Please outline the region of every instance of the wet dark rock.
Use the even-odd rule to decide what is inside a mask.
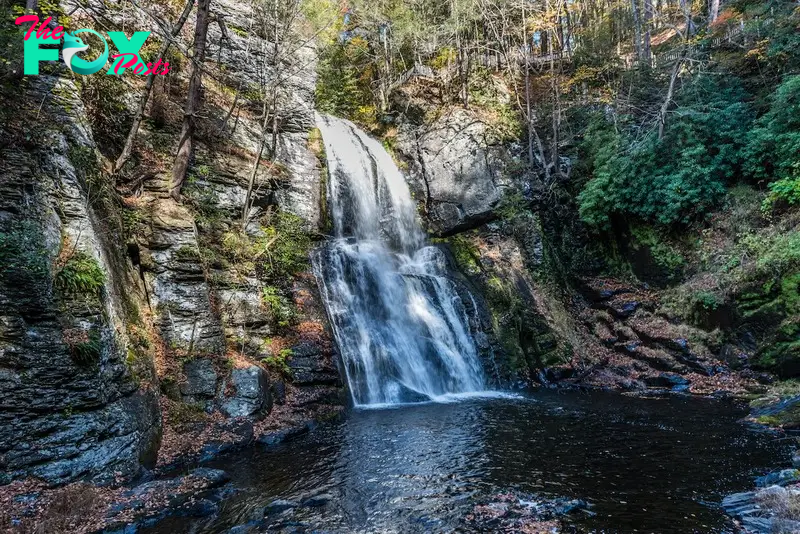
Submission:
[[[268,446],[275,446],[283,442],[297,437],[307,433],[311,430],[309,424],[303,424],[281,430],[264,434],[257,439],[258,443]]]
[[[253,442],[254,434],[253,421],[245,419],[228,420],[223,427],[224,431],[233,438],[223,442],[215,441],[207,443],[202,447],[198,460],[199,463],[206,463],[224,454],[231,453]]]
[[[333,364],[319,354],[319,348],[308,344],[303,344],[293,349],[293,356],[288,360],[288,365],[292,372],[292,381],[294,385],[299,386],[324,385],[340,385],[340,380],[338,371]]]
[[[287,510],[295,508],[299,506],[297,502],[281,499],[279,499],[272,502],[264,508],[263,512],[263,516],[279,514]]]
[[[769,534],[773,532],[773,520],[768,518],[748,516],[741,518],[742,525],[748,533]]]
[[[751,409],[750,416],[751,418],[755,419],[766,416],[774,416],[782,413],[783,412],[794,408],[800,404],[800,395],[788,397],[766,405]]]
[[[592,300],[596,302],[600,302],[611,299],[612,297],[632,292],[631,288],[620,288],[614,289],[602,288],[590,293]]]
[[[572,378],[576,375],[576,370],[571,367],[556,367],[554,368],[549,368],[545,369],[544,373],[544,377],[547,383],[551,383]]]
[[[198,401],[204,399],[212,399],[216,395],[218,376],[212,360],[205,358],[196,358],[186,363],[183,370],[186,379],[180,386],[181,394],[191,401]]]
[[[756,479],[756,483],[758,487],[766,487],[776,485],[783,486],[800,481],[800,470],[796,469],[784,469],[784,470],[773,472]]]
[[[567,515],[579,512],[591,514],[589,503],[579,499],[557,498],[551,499],[543,498],[536,495],[507,493],[498,495],[489,500],[482,501],[474,506],[472,512],[467,520],[472,527],[480,531],[505,532],[522,532],[527,531],[526,526],[541,522],[554,520]]]
[[[279,405],[284,405],[286,401],[286,384],[284,380],[280,379],[271,384],[271,391],[274,402]]]
[[[88,127],[79,89],[71,78],[43,74],[31,79],[17,95],[20,110],[32,102],[40,102],[39,111],[40,127],[25,146],[2,145],[3,172],[0,181],[0,233],[30,242],[31,253],[4,259],[0,283],[0,472],[4,480],[34,476],[56,484],[82,479],[108,484],[119,477],[132,478],[153,464],[161,433],[157,396],[155,391],[140,391],[126,365],[126,351],[114,328],[127,322],[122,288],[133,296],[137,291],[117,243],[112,243],[88,194],[84,178],[86,167],[96,164],[94,136]],[[102,286],[78,296],[53,286],[55,258],[66,242],[74,252],[90,257],[105,278]],[[74,339],[92,339],[83,356],[77,355]],[[8,137],[15,125],[3,120],[1,136]]]
[[[221,403],[221,411],[229,417],[254,417],[259,418],[268,414],[272,407],[272,398],[269,387],[269,381],[266,371],[260,367],[254,365],[241,369],[233,369],[229,380],[234,391],[233,395],[225,398]]]
[[[427,402],[431,400],[427,395],[420,393],[409,388],[399,383],[399,388],[398,397],[404,402],[416,403],[423,402]]]
[[[639,308],[640,304],[638,301],[622,301],[609,304],[607,306],[611,313],[617,317],[617,318],[624,319],[629,317]]]
[[[105,532],[117,532],[124,533],[132,527],[135,533],[139,527],[151,525],[168,517],[180,516],[189,517],[207,517],[219,513],[219,502],[230,494],[223,487],[230,479],[226,472],[218,469],[198,468],[190,471],[186,476],[154,480],[136,486],[123,494],[123,501],[113,504],[107,517],[109,526]],[[153,508],[153,503],[164,502],[164,504]],[[121,515],[122,519],[115,519]]]
[[[753,513],[757,513],[761,511],[761,507],[756,501],[756,492],[750,491],[752,492],[745,492],[728,495],[722,500],[722,506],[729,515],[740,516],[749,515]]]
[[[245,524],[232,527],[228,532],[228,534],[254,534],[264,532],[267,526],[265,522],[260,520],[258,521],[251,521]]]
[[[438,235],[449,235],[456,232],[476,227],[494,218],[494,211],[501,199],[509,178],[504,171],[508,157],[506,150],[500,143],[491,144],[492,133],[490,126],[470,111],[458,108],[441,116],[432,124],[419,128],[406,124],[400,125],[397,141],[397,151],[410,163],[408,172],[409,184],[415,197],[420,200],[426,211],[426,218],[431,231]]]
[[[689,380],[679,375],[672,373],[662,373],[656,376],[643,378],[644,383],[649,387],[664,388],[674,388],[680,386],[686,386],[690,384]]]
[[[770,534],[774,532],[800,532],[800,522],[778,516],[783,510],[778,509],[784,504],[788,502],[790,498],[797,498],[798,489],[789,489],[775,485],[756,491],[738,493],[726,496],[722,502],[722,506],[727,514],[739,519],[746,532],[750,534]],[[777,503],[777,508],[771,508],[769,503]],[[795,496],[789,496],[791,492]]]
[[[0,438],[8,431],[29,432],[38,439],[26,438],[16,446],[6,451],[0,459],[0,467],[8,470],[11,475],[28,473],[56,483],[63,483],[88,476],[100,482],[113,480],[115,470],[131,477],[141,472],[141,465],[154,466],[160,431],[157,402],[152,392],[141,392],[120,399],[104,407],[75,414],[54,413],[42,418],[26,418],[0,428]]]
[[[190,471],[190,475],[193,477],[204,481],[207,488],[216,488],[221,486],[230,481],[229,475],[223,470],[207,468],[197,468]]]
[[[302,502],[302,506],[307,507],[321,507],[326,505],[332,500],[332,496],[329,494],[321,494],[319,495],[313,496],[307,499]]]
[[[743,368],[748,362],[749,358],[748,354],[737,347],[729,344],[725,344],[720,351],[719,356],[720,359],[733,370],[737,370]]]
[[[139,530],[140,525],[136,524],[130,524],[118,528],[112,529],[104,529],[102,534],[136,534]]]
[[[199,518],[200,517],[208,517],[217,514],[219,511],[219,503],[213,501],[208,499],[199,499],[190,502],[184,505],[177,511],[176,515]]]
[[[633,341],[623,345],[624,348],[627,352],[632,353],[636,352],[636,351],[642,343],[639,341]]]

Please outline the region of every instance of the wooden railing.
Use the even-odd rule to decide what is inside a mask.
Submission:
[[[744,40],[745,35],[743,19],[739,24],[728,28],[724,34],[712,38],[710,44],[711,48],[717,48],[725,44],[738,42],[736,41]],[[698,45],[694,44],[690,46],[688,51],[684,48],[675,49],[661,54],[654,55],[653,60],[653,66],[658,68],[668,66],[697,48]]]

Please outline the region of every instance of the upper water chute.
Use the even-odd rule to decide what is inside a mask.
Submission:
[[[483,391],[484,379],[466,310],[453,281],[448,275],[442,250],[425,245],[425,237],[416,218],[416,207],[402,174],[381,144],[347,120],[318,114],[317,123],[322,133],[329,171],[328,196],[335,237],[314,253],[312,260],[341,355],[348,384],[356,405],[393,404],[437,399],[447,395]]]

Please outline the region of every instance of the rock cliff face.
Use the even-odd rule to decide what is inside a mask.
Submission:
[[[255,422],[268,417],[275,403],[287,405],[280,416],[292,423],[340,403],[335,354],[314,283],[301,261],[321,224],[322,181],[317,157],[308,144],[313,126],[314,50],[304,46],[288,62],[298,67],[281,90],[278,147],[264,147],[274,158],[261,164],[255,177],[252,212],[243,225],[242,208],[262,129],[254,111],[259,106],[245,95],[231,96],[277,74],[252,50],[268,48],[269,42],[241,30],[250,26],[249,5],[223,0],[211,7],[225,19],[210,26],[208,56],[229,75],[206,85],[194,159],[182,202],[176,203],[167,194],[174,144],[185,98],[186,69],[177,69],[165,86],[156,85],[151,113],[163,116],[142,126],[132,160],[113,180],[104,170],[104,159],[116,156],[111,134],[96,141],[97,109],[83,107],[87,84],[100,92],[100,99],[121,102],[120,117],[130,117],[139,97],[137,88],[112,81],[110,89],[93,78],[75,81],[60,63],[48,67],[50,74],[28,79],[12,95],[43,127],[10,120],[2,126],[0,193],[0,466],[1,481],[33,475],[57,484],[83,478],[104,482],[134,477],[144,468],[154,468],[162,434],[162,407],[172,437],[186,406],[201,413],[201,427],[214,426],[215,415]],[[153,23],[141,12],[133,18],[118,5],[94,1],[64,5],[76,20],[89,12],[111,29]],[[266,421],[266,430],[284,424]],[[291,273],[278,268],[290,261]]]
[[[97,161],[93,133],[77,120],[84,112],[75,83],[56,76],[40,76],[30,83],[25,104],[41,103],[38,126],[10,121],[3,127],[2,174],[0,181],[0,316],[0,405],[0,469],[6,477],[37,476],[56,483],[86,477],[102,482],[137,474],[141,466],[153,466],[162,430],[156,394],[149,384],[152,379],[152,363],[135,366],[129,359],[132,349],[125,325],[130,320],[141,288],[109,231],[108,214],[100,208],[102,191],[93,190]]]
[[[502,198],[504,190],[512,185],[505,169],[510,159],[507,149],[495,141],[489,127],[475,114],[462,108],[453,108],[428,125],[414,126],[405,123],[400,126],[397,141],[397,149],[403,159],[409,161],[408,176],[412,191],[424,208],[429,231],[436,235],[448,235],[473,228],[493,218],[495,209]]]
[[[720,343],[721,333],[707,331],[728,326],[715,324],[706,330],[691,325],[663,306],[670,294],[638,282],[598,276],[608,267],[585,231],[569,196],[556,184],[547,197],[535,187],[536,178],[513,171],[520,167],[514,142],[502,142],[477,105],[469,110],[442,104],[438,108],[429,101],[426,84],[410,86],[399,96],[398,112],[397,133],[393,143],[398,159],[407,164],[407,177],[430,233],[441,238],[474,298],[462,299],[488,337],[478,340],[487,372],[500,386],[516,382],[601,387],[639,391],[668,390],[710,393],[716,390],[744,391],[763,378],[755,372],[736,372],[741,347]]]

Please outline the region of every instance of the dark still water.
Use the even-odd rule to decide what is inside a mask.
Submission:
[[[493,503],[500,495],[514,495],[513,500],[536,498],[578,498],[589,502],[591,514],[579,510],[567,516],[574,532],[730,533],[730,524],[717,505],[725,494],[752,488],[753,478],[787,462],[789,453],[783,440],[750,431],[736,421],[745,413],[728,402],[674,397],[650,400],[630,398],[614,394],[542,391],[523,399],[487,399],[351,412],[345,421],[323,427],[313,433],[269,451],[255,449],[211,466],[227,470],[239,491],[223,502],[220,515],[208,520],[171,519],[157,526],[156,532],[227,532],[231,527],[264,517],[264,508],[277,499],[292,501],[296,506],[269,514],[261,532],[469,532],[494,530],[489,527],[477,527],[469,518],[477,504]]]

